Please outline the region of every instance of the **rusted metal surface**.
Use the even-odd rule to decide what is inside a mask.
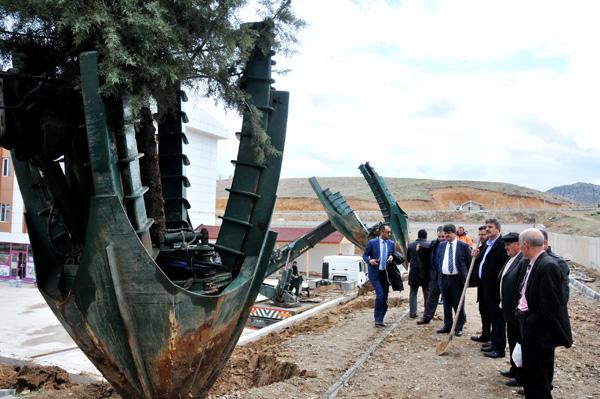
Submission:
[[[48,304],[74,341],[123,398],[134,399],[203,397],[218,376],[241,334],[266,272],[276,240],[276,234],[268,231],[274,205],[285,139],[289,94],[270,88],[271,54],[258,53],[249,66],[253,74],[247,85],[261,93],[249,92],[249,104],[261,94],[266,102],[258,104],[265,134],[275,153],[247,155],[257,133],[246,120],[235,175],[238,186],[232,188],[238,197],[227,213],[229,226],[224,226],[219,237],[222,249],[232,249],[223,265],[212,262],[213,248],[197,233],[179,230],[167,241],[165,233],[157,244],[155,236],[148,249],[147,230],[139,226],[146,216],[140,197],[142,188],[137,178],[138,169],[131,136],[118,138],[125,125],[106,120],[116,112],[111,107],[123,102],[112,100],[105,103],[98,91],[97,55],[93,53],[80,54],[81,85],[54,88],[42,77],[23,82],[14,77],[7,97],[14,104],[31,90],[31,85],[41,85],[42,92],[26,98],[25,106],[6,113],[7,129],[1,143],[12,146],[14,167],[26,208],[25,216],[34,256],[38,286]],[[53,140],[52,131],[43,125],[48,112],[54,112],[54,108],[43,106],[56,92],[75,105],[65,125],[71,129]],[[243,186],[252,181],[252,196]],[[188,256],[181,269],[178,256]],[[64,155],[64,173],[57,160]],[[167,259],[170,263],[159,264],[154,259]],[[24,120],[28,129],[21,129]]]

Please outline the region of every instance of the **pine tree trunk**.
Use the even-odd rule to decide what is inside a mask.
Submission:
[[[151,237],[154,244],[158,244],[160,235],[165,233],[165,206],[162,191],[162,187],[160,174],[158,150],[154,126],[151,113],[148,108],[144,108],[141,113],[141,121],[137,127],[136,138],[138,150],[145,155],[140,159],[140,166],[141,180],[143,185],[149,188],[148,192],[144,195],[146,209],[148,216],[154,219],[154,223],[150,230]]]

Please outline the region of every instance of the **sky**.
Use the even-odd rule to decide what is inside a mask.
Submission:
[[[298,35],[297,53],[288,58],[276,54],[277,67],[292,70],[284,76],[275,76],[277,90],[291,91],[286,143],[281,177],[340,176],[361,176],[357,166],[368,160],[381,176],[390,177],[491,181],[511,183],[544,191],[555,186],[580,182],[600,183],[600,52],[598,48],[600,3],[592,1],[432,0],[407,1],[294,0],[293,9],[308,24]],[[219,177],[226,178],[234,173],[229,160],[236,158],[238,141],[233,137],[219,143]],[[238,117],[207,103],[203,106],[233,133],[242,126]]]

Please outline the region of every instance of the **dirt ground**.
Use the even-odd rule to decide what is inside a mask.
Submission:
[[[387,331],[372,325],[373,293],[368,293],[347,304],[316,316],[252,344],[236,349],[209,395],[211,399],[242,398],[320,398],[359,357],[375,339]],[[475,290],[469,289],[466,301],[468,320],[462,337],[454,338],[446,355],[440,357],[435,354],[435,347],[442,337],[434,332],[441,327],[441,305],[433,322],[423,326],[417,326],[414,319],[405,318],[383,342],[345,387],[337,393],[341,398],[520,398],[515,389],[504,386],[505,379],[497,373],[508,368],[508,359],[491,359],[483,357],[479,345],[468,338],[478,333],[480,322],[475,301]],[[569,307],[575,344],[570,349],[558,348],[556,356],[554,398],[600,398],[600,341],[597,333],[600,327],[600,304],[572,289]],[[45,388],[36,392],[28,392],[33,388],[26,388],[27,397],[42,398],[80,398],[93,399],[118,397],[107,384],[74,385],[58,372],[48,379],[41,378],[39,372],[29,372],[30,379]],[[391,293],[390,306],[386,320],[390,324],[406,313],[407,293]],[[18,373],[9,367],[0,367],[0,388],[21,386],[15,383]],[[419,301],[419,313],[423,309]]]
[[[462,337],[453,339],[446,355],[440,357],[435,354],[435,347],[441,338],[435,331],[443,324],[438,316],[431,324],[418,327],[413,319],[404,319],[398,328],[388,336],[367,362],[337,395],[342,398],[503,398],[520,397],[514,388],[506,387],[499,371],[508,369],[508,359],[490,359],[482,356],[479,345],[468,338],[478,333],[480,322],[475,301],[475,290],[470,288],[467,298],[468,321]],[[323,329],[322,323],[317,330],[289,332],[278,342],[268,344],[263,348],[281,361],[294,363],[311,374],[312,378],[298,376],[266,386],[240,389],[225,382],[227,370],[212,391],[212,398],[268,398],[283,397],[304,398],[318,398],[334,384],[376,337],[384,332],[371,326],[372,312],[371,307],[352,305],[329,316],[338,320],[334,328]],[[554,397],[559,398],[600,398],[600,340],[596,339],[600,323],[600,305],[574,290],[569,305],[575,343],[571,349],[558,348],[557,352]],[[392,322],[405,312],[405,302],[401,298],[398,306],[390,309],[388,322]],[[363,304],[371,300],[370,296],[359,300]],[[441,306],[436,314],[441,315]],[[239,355],[234,352],[233,360]]]

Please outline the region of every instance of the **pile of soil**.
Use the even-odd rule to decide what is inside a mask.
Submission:
[[[0,365],[0,389],[15,389],[18,394],[33,398],[40,398],[57,399],[62,398],[85,399],[100,399],[109,398],[116,399],[120,397],[114,393],[114,389],[107,382],[100,382],[80,385],[72,382],[67,372],[59,367],[51,366],[33,366],[27,365],[22,367],[5,365]]]
[[[0,388],[9,388],[16,389],[17,393],[27,393],[31,391],[44,390],[60,390],[69,388],[72,383],[66,371],[58,367],[48,367],[30,366],[16,367],[0,365]]]
[[[16,378],[18,371],[16,367],[5,365],[0,365],[0,389],[8,389],[13,388],[16,384]]]

